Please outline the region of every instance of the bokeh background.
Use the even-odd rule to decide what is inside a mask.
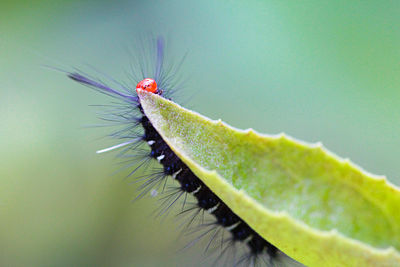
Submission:
[[[122,173],[112,175],[120,166],[111,154],[97,155],[93,152],[112,144],[105,136],[110,130],[83,127],[98,122],[95,109],[88,104],[108,104],[109,99],[69,80],[62,74],[42,66],[47,65],[69,69],[91,65],[115,78],[126,81],[131,57],[128,50],[135,50],[132,44],[143,36],[162,34],[167,37],[169,58],[179,58],[187,52],[187,57],[180,74],[188,79],[182,95],[193,97],[186,105],[214,119],[220,118],[239,128],[251,127],[266,133],[284,133],[309,142],[322,141],[327,148],[343,157],[347,157],[370,172],[387,175],[389,180],[400,186],[400,26],[400,3],[396,1],[306,1],[216,1],[212,0],[194,1],[4,1],[0,2],[0,266],[202,266],[202,248],[194,248],[183,253],[177,251],[187,243],[186,238],[179,238],[178,222],[174,216],[158,220],[152,215],[158,200],[147,198],[132,204],[136,189]]]

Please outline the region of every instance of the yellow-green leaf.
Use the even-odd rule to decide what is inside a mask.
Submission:
[[[400,190],[382,177],[369,174],[346,159],[342,159],[328,151],[320,144],[306,144],[282,134],[274,136],[260,134],[252,130],[238,130],[220,121],[211,120],[199,114],[183,108],[176,104],[157,95],[141,91],[139,96],[144,112],[168,145],[211,190],[216,194],[237,214],[262,236],[294,259],[308,266],[400,266]]]

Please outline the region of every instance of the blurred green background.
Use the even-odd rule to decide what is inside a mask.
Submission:
[[[165,219],[155,219],[152,213],[158,203],[150,198],[131,204],[136,190],[123,173],[112,175],[120,166],[111,154],[97,155],[93,152],[114,143],[104,137],[110,130],[82,127],[96,122],[96,109],[87,105],[108,103],[109,99],[67,79],[64,75],[42,67],[46,65],[71,69],[89,64],[118,79],[128,81],[126,71],[129,67],[131,45],[141,36],[162,34],[167,37],[169,56],[177,58],[189,52],[181,73],[188,81],[182,95],[193,97],[186,105],[211,118],[220,118],[232,125],[241,128],[251,127],[266,133],[284,133],[309,142],[322,141],[327,148],[343,157],[347,157],[370,172],[387,175],[389,180],[400,186],[400,147],[400,3],[396,1],[332,1],[328,2],[276,1],[159,1],[1,1],[0,9],[0,266],[202,266],[202,248],[177,253],[189,240],[179,238],[178,222],[172,215]]]

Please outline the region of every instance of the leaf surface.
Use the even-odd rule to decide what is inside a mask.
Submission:
[[[140,91],[139,96],[141,104],[146,115],[171,149],[175,152],[204,183],[257,232],[288,255],[307,266],[400,266],[400,190],[382,177],[369,174],[346,159],[342,159],[328,151],[320,144],[307,144],[282,134],[273,136],[260,134],[251,129],[245,130],[238,130],[218,120],[212,120],[178,105],[157,95]]]

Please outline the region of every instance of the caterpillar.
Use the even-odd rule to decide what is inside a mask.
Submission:
[[[107,119],[125,126],[110,135],[120,140],[119,144],[97,151],[100,153],[118,149],[122,149],[119,155],[125,155],[130,152],[137,153],[130,157],[134,159],[132,165],[138,165],[130,174],[134,173],[152,159],[156,160],[162,167],[161,171],[138,178],[142,183],[140,187],[141,191],[137,197],[142,197],[149,193],[155,195],[158,191],[154,188],[165,187],[166,179],[172,179],[178,182],[179,187],[174,198],[168,208],[182,196],[188,194],[193,195],[197,202],[194,209],[211,214],[214,218],[213,226],[217,227],[221,226],[230,233],[229,242],[245,244],[248,252],[233,264],[238,265],[254,265],[259,264],[272,265],[277,258],[284,255],[279,249],[259,235],[255,230],[236,214],[206,185],[188,167],[172,150],[153,126],[142,109],[140,101],[136,93],[141,90],[156,94],[169,99],[175,91],[173,81],[176,74],[168,70],[164,62],[164,39],[160,37],[156,39],[155,47],[154,62],[150,71],[146,70],[147,63],[140,62],[136,75],[133,79],[136,84],[136,89],[110,79],[119,88],[116,89],[101,81],[79,71],[70,72],[66,73],[70,79],[119,100],[119,104],[110,112]],[[144,142],[150,149],[143,153],[139,148]],[[269,260],[265,261],[264,256]]]

